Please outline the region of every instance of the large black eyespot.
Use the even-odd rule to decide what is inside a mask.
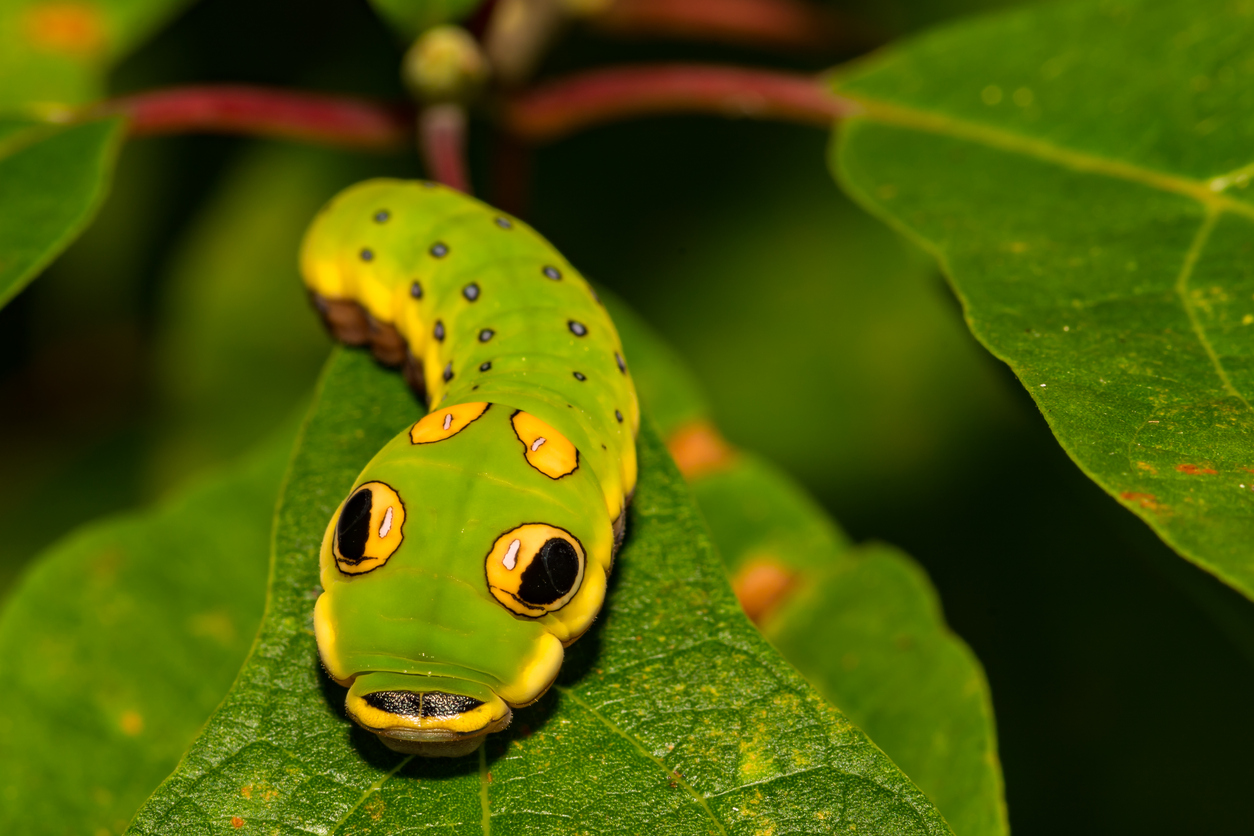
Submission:
[[[586,561],[585,553],[579,540],[564,529],[542,523],[527,523],[501,534],[494,543],[486,558],[486,571],[489,589],[498,602],[517,615],[535,618],[560,609],[570,602],[581,585]]]
[[[365,555],[365,547],[370,531],[372,496],[370,489],[360,489],[347,500],[336,527],[336,544],[340,557],[343,561],[355,564],[361,562]]]
[[[553,538],[546,541],[528,567],[524,571],[517,595],[526,603],[539,606],[552,604],[571,590],[578,576],[580,565],[578,556],[574,548],[566,539]]]
[[[388,560],[402,544],[405,508],[397,492],[384,482],[372,481],[362,485],[343,503],[332,533],[332,551],[339,569],[346,574],[363,574],[380,566]]]

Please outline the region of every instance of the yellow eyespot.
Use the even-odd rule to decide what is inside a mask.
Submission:
[[[574,472],[579,467],[579,454],[574,445],[563,435],[550,425],[530,414],[522,411],[516,411],[510,419],[516,435],[524,447],[524,456],[530,465],[548,477],[555,480]]]
[[[463,403],[433,411],[413,425],[410,431],[410,436],[412,444],[427,444],[445,440],[455,435],[486,413],[491,404],[485,403]]]
[[[334,529],[333,542],[333,554],[340,571],[349,574],[363,574],[381,566],[392,556],[402,543],[405,514],[404,504],[396,491],[382,481],[366,482],[353,492],[341,507]]]
[[[582,583],[586,560],[582,544],[569,531],[542,523],[528,523],[520,526],[499,536],[486,558],[486,572],[489,589],[498,602],[517,615],[533,618],[561,609],[572,599]]]

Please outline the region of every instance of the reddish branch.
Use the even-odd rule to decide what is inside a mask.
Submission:
[[[725,66],[676,64],[614,68],[592,71],[537,86],[507,101],[501,113],[506,129],[522,140],[549,140],[595,124],[649,114],[693,112],[828,125],[835,119],[857,113],[857,104],[828,93],[820,80],[809,76]],[[132,135],[214,132],[276,137],[379,150],[397,149],[413,139],[413,112],[408,108],[350,98],[244,86],[205,86],[160,90],[108,101],[86,115],[123,114],[129,118]],[[435,178],[462,190],[469,188],[465,158],[465,112],[440,106],[427,109],[419,119],[419,144]]]
[[[666,113],[707,113],[827,125],[837,118],[857,113],[857,104],[829,93],[817,77],[726,66],[677,64],[615,68],[593,71],[536,86],[507,102],[503,115],[506,127],[520,137],[535,141],[553,139],[595,124],[644,115]]]
[[[789,50],[819,51],[866,47],[879,40],[867,27],[854,21],[842,19],[827,9],[797,0],[615,0],[604,12],[592,19],[595,26],[609,32],[637,36],[662,35],[694,39],[719,41]]]
[[[466,193],[471,192],[466,160],[466,112],[459,104],[441,104],[431,106],[423,110],[419,117],[419,147],[428,171],[434,180]]]
[[[173,88],[132,95],[104,103],[91,115],[122,114],[130,119],[130,133],[135,136],[197,132],[227,133],[286,138],[337,145],[382,150],[402,147],[412,135],[412,110],[353,98],[244,86],[223,85]]]

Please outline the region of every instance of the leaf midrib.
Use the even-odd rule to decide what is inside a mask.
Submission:
[[[1089,172],[1144,185],[1162,191],[1192,198],[1212,212],[1231,212],[1254,220],[1254,205],[1226,196],[1223,192],[1240,174],[1254,168],[1253,163],[1203,181],[1164,172],[1059,145],[1034,137],[936,112],[923,110],[882,100],[841,93],[859,104],[863,110],[858,117],[882,123],[970,141],[989,147],[1056,164],[1081,172]]]

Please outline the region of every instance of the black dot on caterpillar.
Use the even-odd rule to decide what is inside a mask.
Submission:
[[[423,296],[423,290],[419,281],[416,280],[412,282],[410,289],[410,294],[413,299],[421,299]]]
[[[618,423],[622,423],[624,419],[621,411],[616,409],[614,414]]]
[[[479,371],[484,372],[489,371],[492,365],[490,361],[486,361],[479,366]]]
[[[445,328],[441,320],[437,320],[433,330],[433,336],[437,341],[442,342],[445,338]]]
[[[454,375],[451,360],[446,366],[443,372],[442,377],[445,383],[450,382]]]
[[[560,271],[555,267],[547,265],[542,268],[543,275],[552,280],[556,281],[561,280],[562,276]]]
[[[360,252],[360,256],[361,260],[366,261],[371,261],[374,257],[374,252],[367,248],[363,248]]]
[[[578,371],[574,371],[573,374],[574,378],[579,381],[582,382],[586,381],[586,376],[582,374],[582,373]]]
[[[448,254],[449,250],[448,246],[442,242],[438,242],[431,246],[429,253],[435,258],[442,258]]]
[[[568,329],[575,335],[579,337],[587,336],[588,331],[587,327],[581,323],[574,320],[568,320]]]
[[[462,294],[467,301],[474,302],[480,297],[480,289],[477,283],[472,282],[463,288]]]
[[[373,216],[376,223],[385,223],[390,217],[390,213],[387,209],[377,211]]]
[[[615,351],[615,357],[617,365],[620,371],[624,374],[626,373],[626,363],[620,352]]]
[[[507,230],[512,228],[512,224],[507,218],[499,216],[495,218],[495,222],[497,226],[503,229],[507,229]]]
[[[479,331],[478,338],[479,342],[485,343],[492,339],[495,332],[491,329],[486,328]]]

